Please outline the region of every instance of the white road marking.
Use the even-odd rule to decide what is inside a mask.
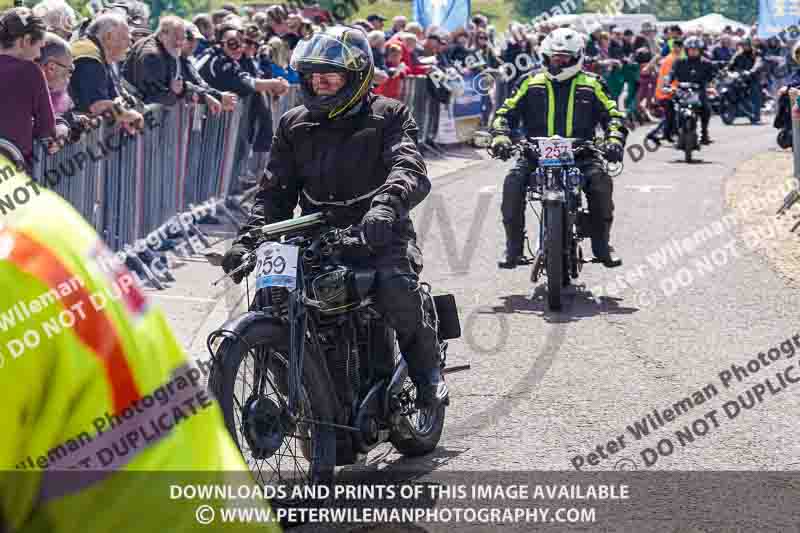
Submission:
[[[155,292],[147,292],[148,297],[159,298],[177,300],[181,301],[200,302],[208,303],[217,301],[216,299],[206,298],[200,298],[190,297],[171,295],[160,294]]]
[[[675,188],[670,185],[628,185],[624,188],[631,190],[636,190],[640,192],[648,193],[653,192],[654,189],[671,190]]]

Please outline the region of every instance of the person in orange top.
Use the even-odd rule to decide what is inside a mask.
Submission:
[[[674,119],[674,109],[672,100],[674,88],[677,86],[677,81],[672,78],[672,70],[673,64],[683,53],[683,41],[676,38],[673,42],[670,54],[663,59],[659,69],[655,93],[656,103],[664,109],[664,117],[661,122],[654,130],[647,134],[646,138],[656,143],[663,139],[671,141],[673,135]],[[662,132],[661,138],[657,135]]]

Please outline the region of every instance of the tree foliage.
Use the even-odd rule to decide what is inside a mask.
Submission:
[[[636,3],[632,2],[623,4],[621,13],[651,13],[657,16],[659,20],[690,20],[711,13],[718,13],[735,20],[749,24],[756,20],[758,12],[758,0],[640,0],[639,8],[633,9],[629,7]],[[568,11],[565,6],[577,5],[576,13],[609,12],[609,7],[617,4],[618,0],[513,0],[516,14],[527,21],[544,13],[553,13],[553,8],[560,5],[563,11]]]

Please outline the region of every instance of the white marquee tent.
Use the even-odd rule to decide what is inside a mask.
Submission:
[[[705,31],[714,33],[721,33],[726,26],[730,26],[734,31],[741,28],[747,32],[751,27],[734,20],[717,13],[713,13],[688,21],[679,23],[680,27],[685,31],[697,28],[701,28]]]

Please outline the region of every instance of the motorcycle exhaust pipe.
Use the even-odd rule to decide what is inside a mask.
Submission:
[[[462,365],[451,367],[447,367],[442,370],[442,374],[447,374],[459,372],[472,369],[470,364],[465,364],[467,365]]]

